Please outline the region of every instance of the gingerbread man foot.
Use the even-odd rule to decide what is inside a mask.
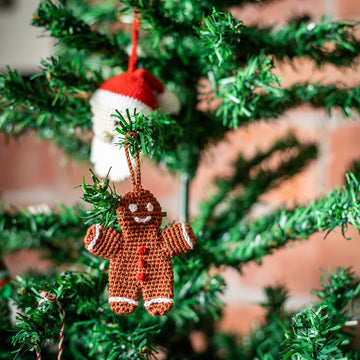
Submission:
[[[115,312],[116,314],[120,315],[122,314],[127,315],[134,312],[137,308],[137,305],[132,304],[124,302],[119,302],[121,303],[115,302],[111,302],[110,304],[111,310]]]
[[[155,299],[148,301],[144,304],[148,313],[154,316],[161,316],[169,312],[173,306],[173,300],[171,299]]]

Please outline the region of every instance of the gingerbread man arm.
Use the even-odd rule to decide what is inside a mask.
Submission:
[[[162,245],[164,249],[168,254],[171,257],[179,255],[185,253],[193,248],[195,244],[195,236],[191,227],[187,224],[182,223],[178,223],[170,226],[163,230],[160,235],[162,241]]]
[[[111,259],[118,251],[120,247],[122,234],[113,229],[109,227],[103,230],[103,225],[97,224],[93,224],[87,231],[86,235],[84,239],[84,243],[87,250],[94,254],[107,259]]]

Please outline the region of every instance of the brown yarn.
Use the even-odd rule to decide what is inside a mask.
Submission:
[[[125,147],[124,145],[125,153],[126,157],[132,183],[134,189],[138,187],[141,188],[141,178],[140,165],[139,152],[137,148],[136,148],[135,152],[136,166],[136,178],[135,175],[134,170],[131,162],[129,153],[128,149],[128,145],[125,141]],[[138,139],[137,135],[133,132],[129,132],[125,135],[124,140],[125,140],[131,136],[136,137],[134,138]]]
[[[162,217],[162,213],[160,205],[155,197],[148,191],[141,188],[141,180],[139,154],[136,150],[136,176],[131,164],[127,146],[124,146],[130,172],[133,190],[125,194],[119,203],[117,209],[118,221],[122,229],[122,233],[110,228],[104,229],[99,225],[94,225],[89,228],[84,240],[86,248],[95,255],[110,259],[109,282],[109,301],[112,310],[118,314],[130,314],[136,310],[141,289],[145,307],[150,314],[155,316],[162,315],[170,311],[173,305],[173,270],[170,258],[184,253],[192,249],[195,244],[195,238],[192,228],[187,224],[179,224],[171,225],[159,233]],[[129,133],[125,138],[131,135],[137,135]]]

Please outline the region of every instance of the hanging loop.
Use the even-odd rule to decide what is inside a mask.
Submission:
[[[128,68],[128,72],[134,72],[136,68],[137,58],[137,50],[138,34],[138,30],[140,26],[140,19],[139,15],[134,12],[133,15],[132,39],[132,49],[131,54],[129,58]]]
[[[128,148],[130,144],[125,140],[128,138],[132,136],[138,140],[138,137],[136,133],[132,132],[128,132],[125,136],[124,138],[125,142],[124,148],[127,161],[130,173],[132,183],[133,187],[133,190],[137,189],[141,189],[141,174],[140,165],[139,152],[137,148],[135,149],[136,169],[136,176],[135,174],[132,163],[130,157]]]

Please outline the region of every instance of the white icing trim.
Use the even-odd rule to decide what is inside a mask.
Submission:
[[[145,223],[151,220],[151,216],[149,216],[151,215],[147,216],[144,218],[134,217],[134,220],[138,223]]]
[[[146,307],[147,307],[155,303],[172,303],[174,302],[173,299],[165,298],[156,298],[145,302],[144,305]]]
[[[100,230],[101,224],[96,224],[96,232],[95,236],[88,246],[87,249],[88,251],[89,249],[89,251],[93,249],[100,235]]]
[[[108,301],[109,303],[114,302],[126,302],[133,305],[137,306],[138,305],[138,301],[137,301],[130,299],[122,297],[109,297]]]
[[[136,204],[129,204],[129,206],[128,206],[130,211],[133,212],[137,211],[137,207],[138,208]]]
[[[193,243],[192,243],[188,234],[186,230],[185,225],[184,223],[180,224],[182,225],[182,229],[184,238],[187,243],[190,247],[192,250],[193,248]]]

